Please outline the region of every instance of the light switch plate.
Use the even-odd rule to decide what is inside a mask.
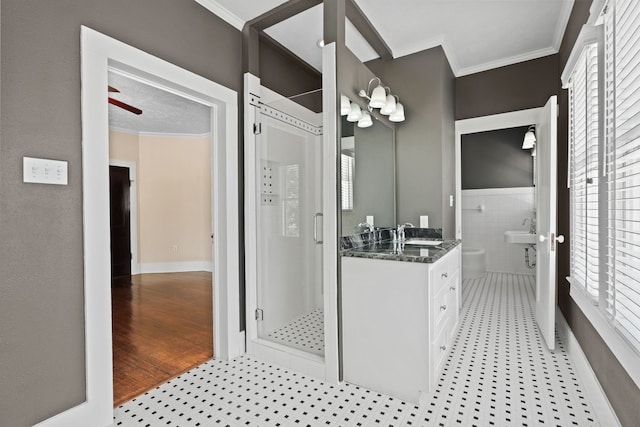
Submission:
[[[23,182],[28,183],[34,183],[60,185],[68,185],[68,161],[23,157]]]

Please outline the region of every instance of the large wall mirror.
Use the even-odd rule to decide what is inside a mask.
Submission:
[[[395,144],[394,129],[381,121],[373,118],[371,127],[359,127],[357,122],[346,121],[346,116],[342,116],[341,127],[341,144],[340,148],[341,156],[341,236],[351,235],[361,230],[359,224],[367,222],[367,217],[373,217],[374,227],[392,227],[396,225],[395,168]]]

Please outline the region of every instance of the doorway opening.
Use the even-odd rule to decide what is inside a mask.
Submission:
[[[203,103],[211,108],[212,138],[212,173],[215,186],[212,201],[213,225],[213,263],[217,266],[213,273],[214,341],[215,358],[226,360],[244,353],[244,334],[240,329],[238,179],[238,92],[86,27],[81,26],[82,117],[83,247],[85,317],[84,321],[85,333],[86,401],[81,404],[40,423],[40,427],[75,426],[86,425],[87,418],[97,425],[110,425],[113,421],[112,343],[111,328],[109,205],[109,173],[108,70],[113,69],[130,74],[140,80]]]
[[[109,71],[109,156],[111,255],[111,278],[114,407],[119,405],[213,358],[212,257],[211,108],[205,105],[139,81],[114,71]]]
[[[552,351],[555,347],[556,291],[556,245],[564,242],[564,237],[557,235],[556,225],[557,163],[556,157],[557,137],[557,96],[552,96],[544,107],[456,121],[456,199],[462,201],[462,163],[461,148],[463,135],[526,126],[535,125],[535,148],[536,156],[534,172],[535,189],[534,194],[535,220],[535,234],[528,231],[523,235],[531,236],[536,249],[535,284],[535,319],[548,349]],[[462,215],[464,204],[459,202],[456,207],[456,238],[464,240],[462,231]],[[465,207],[482,213],[484,209],[482,204],[474,203]],[[503,239],[513,245],[520,244],[504,232]]]
[[[530,129],[529,125],[462,134],[461,138],[461,203],[462,232],[464,236],[462,262],[463,278],[477,279],[487,272],[535,275],[536,210],[535,205],[535,151],[531,148],[523,148],[523,138]],[[511,240],[510,236],[518,236],[517,242]]]

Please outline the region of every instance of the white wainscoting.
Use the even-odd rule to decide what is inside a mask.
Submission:
[[[518,187],[516,188],[503,188],[462,190],[462,235],[463,247],[485,248],[486,252],[487,266],[487,271],[535,275],[535,269],[528,269],[525,264],[524,257],[524,246],[504,242],[504,232],[508,230],[529,230],[529,223],[522,225],[523,219],[533,216],[535,201],[535,187]],[[535,262],[535,252],[530,249],[531,261]]]

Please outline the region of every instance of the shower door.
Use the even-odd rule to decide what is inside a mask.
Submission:
[[[324,356],[324,322],[322,306],[322,270],[321,157],[321,138],[319,129],[285,112],[282,104],[292,102],[281,98],[275,106],[263,104],[256,115],[259,125],[255,141],[256,195],[257,262],[256,293],[257,304],[256,317],[258,338],[304,352]]]

